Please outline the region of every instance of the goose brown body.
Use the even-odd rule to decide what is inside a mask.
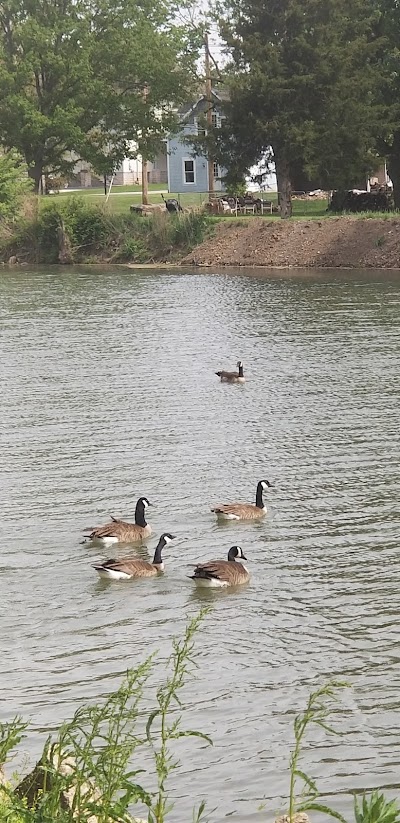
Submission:
[[[237,364],[238,370],[237,372],[221,371],[216,372],[215,374],[220,377],[221,382],[236,383],[245,383],[245,378],[243,372],[243,364],[239,360]]]
[[[268,481],[259,481],[256,492],[256,500],[255,504],[245,503],[241,503],[221,504],[212,508],[211,511],[215,513],[218,518],[228,520],[256,520],[262,518],[265,514],[267,510],[263,500],[263,491],[271,485]]]
[[[247,582],[251,578],[247,569],[242,563],[237,562],[237,558],[246,560],[242,550],[239,546],[232,546],[228,553],[228,560],[213,560],[197,565],[191,578],[195,581],[196,585],[203,587],[224,587],[241,585]]]
[[[152,534],[152,527],[146,522],[145,515],[145,510],[147,506],[151,505],[147,499],[142,497],[137,501],[135,513],[135,523],[128,522],[112,517],[112,521],[102,526],[96,527],[90,530],[90,533],[85,535],[90,539],[102,541],[106,544],[121,542],[139,542]]]
[[[164,571],[164,565],[162,557],[162,549],[175,537],[168,533],[164,533],[160,538],[155,551],[152,563],[140,559],[127,557],[118,559],[112,558],[101,563],[93,566],[101,577],[108,579],[124,580],[132,578],[152,577]]]

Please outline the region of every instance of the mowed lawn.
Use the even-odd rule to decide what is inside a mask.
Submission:
[[[129,213],[130,205],[137,205],[141,203],[141,189],[137,186],[113,186],[106,205],[106,197],[103,189],[62,190],[59,194],[52,195],[51,199],[73,196],[83,197],[91,203],[105,207],[112,213]],[[149,203],[163,204],[162,192],[165,198],[174,198],[178,199],[182,207],[200,207],[208,198],[205,193],[189,193],[185,194],[169,193],[163,184],[149,184]],[[305,200],[293,199],[293,216],[300,218],[320,218],[328,216],[327,207],[327,200],[311,199]],[[278,194],[271,192],[264,195],[265,200],[276,202]],[[246,215],[246,219],[252,219],[253,215]],[[267,213],[265,216],[271,219],[271,215]],[[275,213],[272,217],[280,217]],[[46,200],[51,198],[46,196]]]
[[[112,188],[106,204],[106,197],[104,193],[104,189],[85,189],[77,191],[71,190],[62,190],[58,195],[51,195],[52,199],[70,196],[76,196],[85,198],[90,203],[107,207],[112,213],[129,213],[130,205],[137,205],[141,203],[141,188],[136,186],[117,186]],[[178,199],[183,207],[196,206],[201,206],[202,202],[208,197],[204,194],[193,193],[185,194],[168,193],[167,187],[162,184],[151,184],[149,187],[149,202],[155,204],[163,204],[163,200],[160,192],[164,195],[165,199],[170,198],[174,198]]]

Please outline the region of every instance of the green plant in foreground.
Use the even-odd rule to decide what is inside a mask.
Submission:
[[[400,819],[400,809],[396,800],[388,801],[381,792],[376,790],[368,797],[364,795],[360,803],[357,797],[354,798],[354,809],[355,823],[397,823]]]
[[[156,706],[149,714],[142,711],[143,690],[154,667],[154,657],[149,658],[135,669],[128,671],[120,687],[99,704],[79,708],[71,720],[63,724],[55,740],[47,739],[41,759],[32,772],[14,789],[7,783],[0,787],[0,823],[133,823],[130,808],[138,803],[147,807],[147,823],[164,823],[173,808],[167,789],[167,779],[179,765],[174,755],[173,742],[184,737],[197,737],[211,744],[210,738],[202,732],[182,728],[180,692],[195,668],[194,641],[197,630],[208,609],[204,609],[189,622],[182,639],[173,639],[173,649],[169,662],[169,674],[156,693]],[[347,684],[333,680],[310,694],[305,710],[294,719],[295,745],[290,757],[289,818],[292,822],[298,812],[317,811],[345,823],[345,817],[319,800],[320,795],[313,779],[299,767],[306,732],[311,725],[317,725],[327,732],[337,734],[330,724],[329,717],[338,691]],[[370,796],[354,797],[354,823],[400,823],[400,808],[395,800],[387,800],[382,792],[374,791]],[[23,737],[26,725],[17,715],[9,724],[0,724],[0,766],[10,757],[10,753]],[[149,791],[143,786],[145,771],[138,766],[142,753],[150,745],[154,760],[157,788]],[[205,805],[204,800],[193,813],[193,823],[203,820]],[[297,796],[298,782],[301,786],[299,800]]]
[[[181,716],[171,717],[174,704],[180,706],[179,693],[196,664],[193,658],[194,636],[207,610],[203,610],[188,623],[182,640],[173,639],[173,651],[170,659],[171,673],[157,692],[157,708],[151,712],[143,735],[143,712],[141,705],[143,690],[154,665],[154,658],[150,657],[135,669],[128,671],[120,687],[103,702],[79,708],[71,720],[63,724],[55,741],[48,738],[41,759],[34,769],[14,790],[7,783],[0,791],[0,823],[70,823],[74,820],[84,823],[133,823],[129,808],[138,803],[148,808],[148,822],[163,823],[173,804],[167,801],[166,778],[177,765],[170,747],[171,740],[188,736],[198,736],[211,743],[210,739],[200,732],[181,729]],[[12,749],[22,738],[25,726],[18,716],[9,724],[0,724],[0,753],[4,761]],[[144,770],[137,767],[140,754],[150,744],[154,757],[158,789],[153,793],[143,787]],[[201,819],[205,807],[202,803],[194,816],[195,823]],[[155,722],[158,717],[159,721],[157,732]]]
[[[24,733],[29,723],[24,722],[21,717],[17,715],[14,719],[7,724],[0,724],[0,769],[9,757],[10,752],[16,747],[25,736]]]
[[[158,708],[153,711],[148,720],[146,728],[147,737],[153,749],[158,781],[158,791],[154,805],[149,810],[149,823],[162,823],[173,806],[169,803],[165,786],[166,780],[170,774],[179,764],[174,758],[169,746],[170,742],[175,739],[191,736],[199,737],[212,745],[211,739],[200,731],[181,730],[181,717],[180,713],[174,720],[170,718],[173,704],[180,706],[179,692],[196,664],[193,658],[194,643],[193,638],[206,611],[205,610],[191,620],[187,627],[182,641],[173,640],[173,653],[171,657],[172,667],[172,674],[162,686],[157,690],[157,698]],[[194,820],[200,820],[204,807],[202,803]],[[155,721],[158,721],[158,729],[154,729]]]
[[[337,734],[338,732],[327,723],[330,712],[330,706],[328,701],[333,701],[337,699],[337,691],[348,684],[340,681],[332,681],[311,693],[308,699],[306,709],[301,714],[297,715],[294,721],[294,729],[295,745],[289,761],[290,776],[289,795],[289,818],[292,823],[295,813],[313,810],[321,812],[335,818],[343,823],[347,823],[341,814],[327,805],[317,802],[319,792],[313,779],[299,767],[299,763],[305,734],[309,726],[313,724],[318,726],[330,733]],[[301,800],[297,803],[296,796],[297,781],[300,779],[304,785],[301,794]]]

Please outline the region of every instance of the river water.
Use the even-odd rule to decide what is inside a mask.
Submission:
[[[151,689],[162,680],[172,638],[205,603],[213,606],[197,637],[198,672],[184,690],[185,723],[212,735],[213,749],[196,739],[184,739],[177,750],[183,764],[171,781],[176,823],[190,823],[192,806],[205,797],[211,823],[231,815],[243,822],[269,820],[284,806],[294,714],[303,708],[310,691],[333,677],[349,681],[335,709],[334,723],[343,734],[331,738],[317,728],[307,737],[303,765],[336,808],[347,814],[351,809],[349,790],[387,786],[389,796],[400,788],[399,686],[400,596],[399,504],[400,380],[400,272],[197,272],[78,268],[70,269],[2,271],[0,282],[1,356],[0,419],[1,423],[0,720],[8,720],[17,712],[32,720],[22,757],[34,760],[46,735],[85,701],[99,698],[118,685],[125,670],[158,649],[160,661],[145,697],[151,705]],[[141,555],[151,557],[158,535],[168,529],[178,536],[166,553],[166,574],[160,579],[110,584],[100,581],[90,564],[118,551],[81,543],[83,528],[107,522],[110,513],[131,519],[140,494],[155,502],[149,519],[155,531]],[[240,591],[196,593],[188,576],[195,561],[224,556],[231,545],[240,544],[249,560],[252,582]],[[270,480],[269,515],[262,524],[217,524],[208,508],[214,503],[253,499],[258,479]],[[246,386],[222,385],[213,373],[220,368],[234,368],[237,358],[244,360]]]

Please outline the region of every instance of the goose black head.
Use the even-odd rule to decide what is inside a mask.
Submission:
[[[233,546],[229,549],[228,556],[228,560],[230,561],[234,561],[237,559],[241,559],[245,560],[247,559],[244,554],[240,546]]]

